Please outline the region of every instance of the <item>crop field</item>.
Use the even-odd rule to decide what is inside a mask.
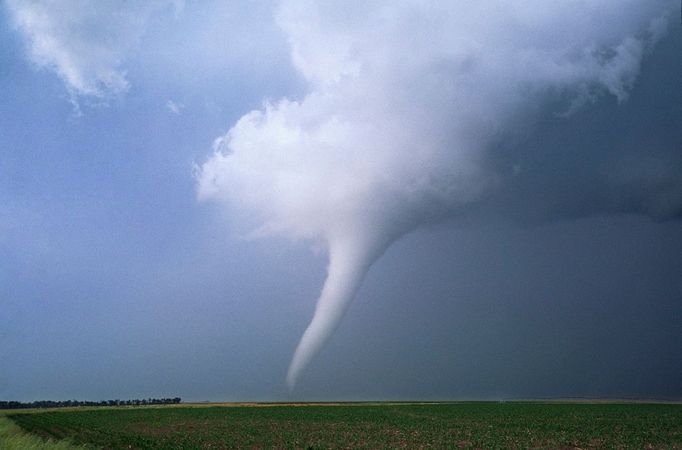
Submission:
[[[599,403],[545,403],[515,402],[499,403],[460,403],[390,403],[368,404],[357,403],[163,407],[69,410],[13,414],[6,415],[25,431],[44,438],[67,439],[76,444],[87,444],[96,448],[171,449],[242,448],[544,448],[631,448],[635,449],[658,448],[682,449],[682,404]]]

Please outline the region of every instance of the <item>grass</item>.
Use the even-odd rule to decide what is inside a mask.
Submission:
[[[85,449],[85,446],[76,446],[65,440],[61,441],[56,441],[52,439],[43,439],[35,435],[29,434],[24,431],[0,412],[0,450],[62,450]]]
[[[682,449],[682,404],[596,403],[534,403],[530,402],[488,403],[475,403],[391,404],[350,404],[322,405],[318,404],[238,406],[131,408],[55,411],[8,415],[24,430],[44,438],[61,439],[68,438],[74,442],[103,448],[168,449],[231,448],[507,448],[625,448],[642,449],[649,448]]]

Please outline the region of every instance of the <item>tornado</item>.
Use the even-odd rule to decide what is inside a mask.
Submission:
[[[225,135],[216,138],[212,154],[197,170],[198,198],[223,202],[240,223],[255,224],[256,236],[275,235],[325,248],[329,256],[327,274],[311,320],[297,345],[285,381],[292,390],[305,370],[337,329],[371,266],[396,239],[420,227],[459,216],[525,172],[523,161],[514,161],[500,143],[523,142],[523,134],[531,132],[540,114],[562,121],[604,97],[619,103],[625,102],[638,77],[643,62],[679,12],[677,0],[606,0],[595,2],[530,0],[517,3],[499,0],[435,2],[424,1],[326,2],[283,0],[274,15],[289,44],[292,66],[306,87],[304,94],[269,102],[241,117]]]
[[[349,238],[336,241],[330,244],[327,277],[317,302],[312,320],[303,334],[294,354],[288,370],[286,381],[289,389],[293,390],[303,370],[324,347],[340,324],[342,319],[352,302],[367,272],[379,255],[380,250],[358,238]]]

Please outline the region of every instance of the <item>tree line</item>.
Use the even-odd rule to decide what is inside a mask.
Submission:
[[[117,400],[87,401],[71,400],[61,401],[43,400],[30,402],[8,401],[0,401],[0,409],[14,409],[37,408],[57,408],[61,407],[92,406],[133,406],[156,405],[177,404],[181,402],[181,397],[176,397],[172,398],[151,398],[145,399]]]

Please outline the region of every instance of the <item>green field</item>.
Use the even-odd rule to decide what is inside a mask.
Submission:
[[[492,403],[464,403],[398,404],[394,403],[362,404],[239,405],[235,406],[132,408],[64,410],[6,415],[27,432],[47,438],[58,439],[68,438],[71,442],[103,448],[164,449],[247,448],[565,448],[682,448],[682,405],[673,404],[603,403],[534,403],[526,402]]]

